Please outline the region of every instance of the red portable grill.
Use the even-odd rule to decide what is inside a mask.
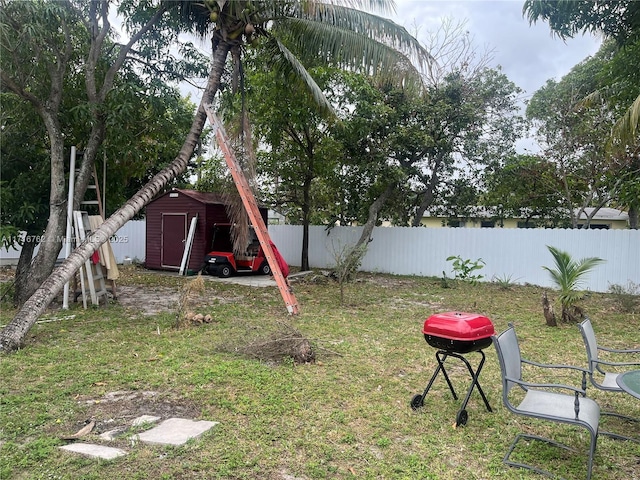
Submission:
[[[432,315],[424,321],[423,332],[426,342],[437,350],[435,355],[438,365],[423,393],[415,395],[411,402],[412,409],[416,410],[424,406],[424,399],[439,373],[442,373],[455,400],[458,398],[445,367],[445,362],[448,357],[458,358],[465,364],[472,378],[472,382],[468,389],[467,394],[456,417],[456,425],[461,426],[466,424],[468,417],[466,407],[474,387],[478,390],[488,411],[493,412],[478,381],[479,376],[485,361],[485,356],[483,349],[492,344],[491,336],[495,333],[493,325],[490,319],[484,316],[472,313],[456,312],[448,312]],[[481,355],[481,359],[475,372],[469,361],[462,355],[472,352],[477,352]]]

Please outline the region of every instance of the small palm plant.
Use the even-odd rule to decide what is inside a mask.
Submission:
[[[562,321],[567,322],[576,321],[582,316],[582,312],[575,304],[584,297],[584,293],[578,290],[581,284],[583,277],[599,264],[604,262],[604,260],[596,257],[585,258],[575,262],[568,253],[551,246],[547,246],[555,261],[555,268],[542,267],[550,273],[553,280],[560,291],[560,295],[559,299],[562,307]]]

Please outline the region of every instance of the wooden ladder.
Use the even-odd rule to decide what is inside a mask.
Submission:
[[[86,198],[80,202],[81,206],[85,205],[90,206],[97,206],[98,213],[104,223],[105,218],[104,209],[104,205],[99,185],[96,167],[94,162],[92,174],[93,183],[91,183],[87,186],[87,190],[95,190],[95,200],[87,200]],[[117,297],[117,288],[115,280],[111,280],[111,289],[114,300]],[[106,166],[103,172],[103,180],[106,175]],[[106,165],[106,156],[104,161]]]
[[[96,168],[94,163],[92,173],[93,183],[91,183],[87,186],[87,190],[95,190],[96,194],[96,199],[90,200],[85,199],[79,203],[82,207],[84,205],[97,206],[98,212],[100,216],[104,219],[105,218],[100,190],[98,183],[97,173]]]
[[[90,257],[80,269],[80,276],[81,290],[83,301],[83,307],[87,309],[87,297],[86,293],[88,284],[92,305],[99,305],[100,298],[104,296],[106,303],[107,297],[107,292],[102,268],[99,262],[93,263]],[[76,244],[80,245],[91,233],[88,214],[87,212],[74,210],[74,226],[76,238]]]
[[[205,109],[209,120],[213,127],[219,145],[222,151],[250,220],[256,233],[261,246],[264,252],[281,295],[290,314],[299,314],[297,301],[287,280],[282,273],[273,250],[269,234],[253,193],[244,174],[240,168],[221,121],[210,104]]]

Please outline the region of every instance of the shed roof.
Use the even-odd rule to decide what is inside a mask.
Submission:
[[[223,194],[216,193],[210,192],[202,192],[194,190],[188,189],[179,189],[175,188],[157,198],[163,197],[169,194],[177,192],[204,204],[220,204],[225,205],[229,203],[229,199]]]

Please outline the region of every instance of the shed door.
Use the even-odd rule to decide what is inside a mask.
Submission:
[[[162,213],[162,228],[161,233],[162,237],[161,258],[161,266],[179,269],[184,251],[187,234],[187,214],[169,213]]]

